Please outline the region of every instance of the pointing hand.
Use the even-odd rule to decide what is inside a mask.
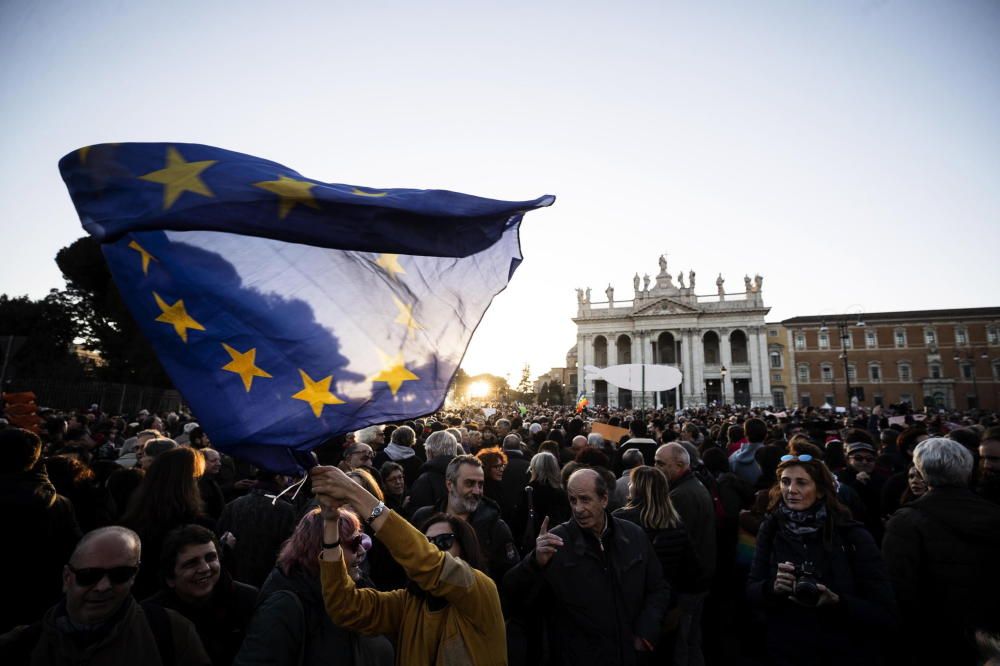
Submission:
[[[548,533],[549,519],[547,515],[541,525],[539,535],[536,540],[536,547],[534,553],[535,560],[540,567],[545,567],[549,562],[557,549],[563,545],[563,540],[557,535]]]

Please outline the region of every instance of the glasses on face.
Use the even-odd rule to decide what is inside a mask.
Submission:
[[[125,566],[109,568],[85,568],[77,569],[70,565],[67,565],[69,570],[73,573],[77,583],[82,586],[87,587],[98,584],[106,575],[111,584],[117,585],[125,583],[133,578],[138,573],[138,566]]]
[[[496,469],[503,470],[505,469],[507,465],[502,463],[500,464],[490,465],[491,469]]]
[[[875,457],[868,455],[861,455],[856,454],[848,457],[855,460],[861,462],[875,462]]]
[[[427,537],[429,541],[439,548],[439,550],[446,551],[450,549],[455,542],[456,536],[454,533],[446,533]]]
[[[809,462],[814,460],[813,456],[808,454],[796,455],[789,454],[781,457],[780,460],[782,462],[795,461],[805,462]]]

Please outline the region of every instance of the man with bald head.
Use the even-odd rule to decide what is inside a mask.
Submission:
[[[699,665],[704,663],[701,642],[701,617],[707,595],[714,575],[716,560],[716,534],[714,501],[710,493],[694,474],[691,468],[691,457],[686,448],[678,443],[672,442],[658,447],[654,456],[655,466],[667,477],[670,488],[670,498],[681,518],[694,546],[703,574],[693,586],[698,592],[678,594],[678,607],[681,613],[675,645],[674,663],[678,665]]]
[[[512,608],[523,614],[534,612],[538,618],[525,618],[530,623],[544,617],[548,622],[550,644],[560,648],[553,651],[553,663],[578,666],[591,664],[603,666],[638,664],[640,653],[650,651],[658,639],[669,596],[658,559],[646,534],[640,526],[613,517],[607,511],[609,487],[603,477],[592,469],[579,469],[570,476],[567,486],[572,515],[570,520],[549,530],[548,517],[543,520],[535,549],[505,575],[504,587]]]
[[[189,621],[172,611],[149,605],[140,605],[132,599],[131,591],[140,562],[141,546],[138,534],[126,528],[114,526],[97,529],[83,536],[63,570],[64,599],[46,613],[41,622],[17,629],[0,637],[0,660],[5,664],[144,664],[148,666],[174,664],[207,665],[211,663],[193,626]]]

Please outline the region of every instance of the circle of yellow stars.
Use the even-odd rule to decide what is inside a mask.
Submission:
[[[210,198],[215,195],[200,177],[202,173],[218,162],[213,160],[187,162],[176,147],[168,147],[165,168],[138,177],[143,180],[163,185],[163,208],[168,211],[186,191]],[[285,219],[296,205],[320,209],[311,191],[318,184],[279,175],[277,180],[257,182],[252,185],[278,196],[278,219]],[[308,404],[316,418],[321,417],[324,406],[346,404],[331,391],[332,374],[315,380],[301,367],[299,372],[303,388],[290,397]],[[188,313],[182,299],[169,303],[157,293],[153,292],[155,302],[161,313],[154,321],[172,326],[183,343],[187,344],[189,331],[206,331],[205,327]],[[220,343],[231,360],[220,369],[239,375],[247,394],[252,390],[254,378],[269,379],[274,377],[256,364],[256,346],[242,352],[226,343]],[[376,347],[383,368],[369,379],[373,382],[384,382],[395,397],[406,381],[418,381],[419,377],[406,367],[401,352],[391,356]],[[406,304],[393,294],[392,300],[398,311],[394,322],[405,326],[409,335],[424,328],[415,318],[412,305]],[[394,280],[406,274],[398,254],[382,253],[371,262]],[[160,261],[133,239],[127,247],[139,253],[143,275],[147,277],[151,263]],[[362,197],[384,197],[387,192],[368,192],[354,187],[351,193]],[[88,149],[80,149],[81,161],[85,161]]]

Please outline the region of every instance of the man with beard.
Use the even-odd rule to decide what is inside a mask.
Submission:
[[[981,439],[979,446],[979,476],[977,486],[978,495],[996,504],[1000,504],[1000,425],[987,429]]]
[[[548,532],[548,517],[544,518],[535,549],[505,576],[505,592],[512,605],[519,604],[518,612],[538,614],[548,622],[552,664],[580,666],[631,666],[639,663],[641,654],[652,650],[659,636],[670,593],[659,562],[647,535],[640,526],[607,514],[608,486],[602,475],[591,469],[579,469],[571,475],[567,487],[573,518]]]
[[[483,497],[485,474],[480,460],[473,455],[461,455],[454,457],[447,467],[445,477],[447,496],[445,500],[435,505],[426,506],[416,510],[411,521],[414,525],[419,525],[434,513],[443,512],[454,515],[466,521],[474,528],[483,554],[489,564],[489,573],[499,587],[504,575],[517,561],[518,556],[510,528],[502,518],[499,506],[490,499]]]

